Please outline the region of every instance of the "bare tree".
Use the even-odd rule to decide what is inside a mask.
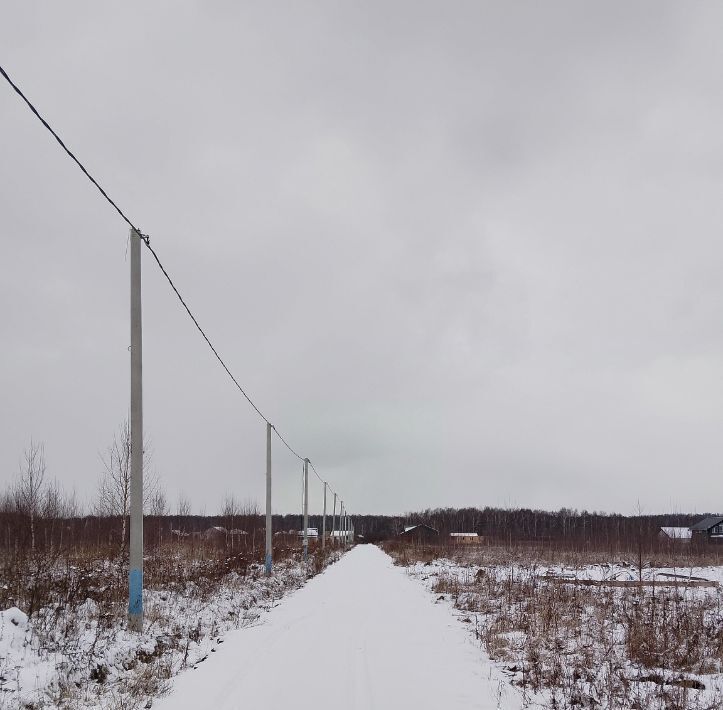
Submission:
[[[29,516],[31,537],[31,549],[35,552],[36,542],[36,519],[43,513],[43,505],[46,465],[43,445],[35,443],[31,439],[29,448],[24,451],[20,474],[16,491],[17,506],[19,511]]]
[[[261,519],[261,510],[258,504],[258,502],[250,498],[246,498],[240,506],[239,515],[241,523],[248,532],[256,529]]]
[[[64,519],[70,519],[82,517],[84,513],[83,508],[83,504],[79,501],[76,490],[74,488],[70,494],[66,494],[62,502],[62,512],[60,517]]]
[[[233,494],[227,493],[224,499],[222,507],[221,514],[224,518],[231,520],[238,516],[241,510],[241,506]]]
[[[241,512],[241,506],[233,494],[227,492],[223,504],[221,514],[224,519],[225,526],[231,542],[232,550],[234,546],[235,522]]]
[[[131,458],[131,443],[129,420],[124,420],[105,454],[100,456],[105,469],[99,484],[96,512],[100,516],[120,516],[122,520],[120,550],[124,550],[130,510]],[[158,476],[149,470],[150,456],[146,440],[144,440],[143,489],[143,506],[145,512],[158,489]]]
[[[246,533],[250,536],[252,547],[255,547],[256,533],[261,517],[261,511],[257,502],[250,498],[246,498],[241,507],[240,514],[241,524]],[[249,538],[244,537],[245,540]]]
[[[151,498],[150,505],[150,514],[154,516],[167,516],[169,511],[165,493],[162,487],[159,485]]]
[[[190,500],[182,491],[179,495],[177,507],[177,515],[180,517],[185,517],[190,515],[191,511],[191,505]]]
[[[17,510],[17,499],[16,490],[10,488],[0,493],[0,513],[7,515],[15,513]]]
[[[42,517],[53,520],[62,517],[64,502],[64,494],[58,481],[55,478],[46,485],[42,502]]]

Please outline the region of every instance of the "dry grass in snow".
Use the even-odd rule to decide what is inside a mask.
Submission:
[[[253,624],[264,610],[270,609],[284,594],[303,585],[307,579],[338,558],[339,552],[315,553],[307,566],[302,563],[298,552],[291,553],[275,565],[274,575],[267,579],[260,564],[241,555],[204,558],[171,548],[160,550],[146,560],[145,622],[142,636],[126,631],[127,588],[126,567],[122,560],[95,559],[88,554],[73,558],[41,557],[5,567],[0,582],[0,592],[6,611],[0,612],[0,708],[103,708],[111,710],[151,707],[152,699],[166,691],[171,677],[206,660],[222,642],[225,632]]]
[[[618,563],[592,563],[594,558],[539,555],[532,551],[497,548],[458,551],[449,555],[434,549],[391,547],[390,552],[437,595],[438,601],[449,600],[492,659],[497,662],[520,693],[522,705],[550,708],[592,708],[649,710],[723,708],[723,614],[721,608],[722,567],[689,568]]]

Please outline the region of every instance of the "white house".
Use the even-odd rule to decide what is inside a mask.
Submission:
[[[349,531],[341,530],[335,530],[330,533],[330,537],[334,540],[344,541],[345,539],[349,540],[353,540],[353,530],[347,530]]]
[[[665,526],[660,528],[659,538],[666,540],[673,540],[683,542],[689,542],[692,537],[692,532],[690,528],[686,527],[681,527]]]
[[[318,538],[319,536],[318,528],[309,527],[307,530],[307,534],[308,538]],[[300,530],[297,535],[302,538],[304,537],[304,531]]]

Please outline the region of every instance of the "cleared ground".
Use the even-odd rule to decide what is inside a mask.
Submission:
[[[154,708],[180,710],[206,707],[222,710],[254,707],[312,709],[323,707],[341,707],[361,710],[418,708],[473,709],[506,707],[505,700],[497,695],[505,690],[470,636],[445,604],[435,604],[435,597],[406,575],[405,570],[394,566],[386,554],[372,545],[360,545],[262,618],[257,626],[228,634],[218,650],[195,670],[190,670],[175,679],[172,694],[154,704]]]

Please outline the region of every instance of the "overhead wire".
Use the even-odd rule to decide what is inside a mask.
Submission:
[[[306,458],[301,456],[295,449],[291,447],[280,432],[276,428],[273,424],[272,429],[280,440],[289,451],[302,462],[306,461]]]
[[[121,217],[139,236],[145,244],[185,310],[217,359],[230,378],[255,411],[266,423],[270,423],[245,391],[223,360],[196,318],[177,288],[154,248],[150,244],[150,239],[148,235],[143,233],[130,219],[71,150],[49,123],[40,113],[20,88],[10,77],[4,68],[0,65],[0,72],[13,89],[21,98],[68,155]]]
[[[46,120],[42,117],[38,111],[15,82],[10,77],[3,67],[0,65],[0,72],[13,89],[21,98],[26,104],[32,112],[52,135],[71,159],[72,159],[91,182],[100,192],[105,199],[109,202],[125,222],[132,228],[140,234],[140,230],[136,227],[126,215],[94,178]]]
[[[180,293],[161,261],[156,252],[150,244],[150,239],[145,241],[146,246],[154,258],[157,264],[192,321],[206,342],[216,358],[240,392],[247,401],[256,412],[267,424],[271,423],[264,415],[246,392],[232,373],[210,340]]]
[[[182,306],[216,358],[233,383],[261,419],[271,426],[276,435],[288,450],[301,461],[308,461],[314,473],[322,483],[326,483],[320,476],[311,462],[297,452],[258,407],[238,381],[215,347],[181,294],[157,253],[150,243],[150,237],[142,232],[131,220],[94,177],[48,122],[40,113],[17,84],[13,80],[0,64],[0,73],[7,82],[35,116],[50,133],[63,150],[72,160],[129,227],[137,233],[151,254]]]
[[[328,486],[328,484],[319,474],[310,460],[309,464],[312,469],[312,470],[320,482]]]

